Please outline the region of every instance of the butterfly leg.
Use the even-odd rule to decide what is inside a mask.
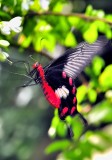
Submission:
[[[81,113],[77,112],[83,123],[86,128],[88,125],[88,124],[87,120],[83,117]]]
[[[74,137],[74,135],[73,131],[71,127],[67,122],[65,119],[64,121],[67,127],[67,131],[70,138]]]

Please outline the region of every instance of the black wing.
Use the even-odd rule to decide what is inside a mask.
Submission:
[[[88,44],[87,42],[83,42],[79,44],[76,48],[68,50],[60,57],[52,62],[51,64],[46,67],[45,68],[45,75],[48,77],[54,73],[55,71],[59,73],[60,72],[65,71],[68,76],[74,79],[78,76],[81,71],[89,64],[94,55],[101,54],[102,54],[106,46],[110,44],[110,42],[105,36],[101,36],[92,44]]]
[[[91,60],[94,55],[102,53],[106,45],[108,44],[109,40],[108,40],[104,37],[100,37],[95,43],[91,44],[89,44],[85,42],[80,43],[75,49],[71,49],[65,52],[65,54],[60,57],[52,62],[51,64],[44,68],[45,72],[45,76],[48,83],[59,97],[61,101],[60,107],[58,111],[59,111],[59,116],[61,119],[65,119],[67,115],[69,115],[73,116],[77,113],[77,109],[76,90],[74,80],[78,75]],[[64,72],[64,77],[63,75]]]

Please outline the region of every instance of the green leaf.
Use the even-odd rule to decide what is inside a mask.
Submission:
[[[51,138],[54,138],[56,135],[56,130],[60,122],[59,116],[55,115],[52,120],[51,125],[49,129],[48,133]]]
[[[47,50],[52,52],[54,49],[56,44],[56,40],[54,36],[51,35],[53,34],[47,34],[45,37],[45,39],[44,46]]]
[[[82,86],[78,87],[77,91],[77,95],[78,103],[80,103],[84,100],[87,93],[87,87],[84,85],[80,85]]]
[[[97,16],[100,18],[104,18],[105,14],[106,13],[102,10],[98,10],[97,12]]]
[[[94,89],[90,88],[88,91],[88,97],[90,101],[90,102],[94,103],[95,102],[97,97],[97,93]]]
[[[68,47],[72,47],[76,45],[77,43],[76,39],[75,38],[75,37],[72,32],[69,32],[66,37],[65,41],[65,45]]]
[[[32,33],[34,36],[34,30],[37,23],[35,19],[33,18],[32,17],[32,21],[26,21],[26,22],[23,29],[23,35],[24,33],[26,37],[30,36]]]
[[[43,49],[43,48],[47,49],[47,50],[52,52],[53,51],[56,44],[56,40],[54,36],[51,35],[53,34],[47,33],[46,33],[42,35],[41,33],[38,33],[34,35],[33,44],[36,51],[39,51]]]
[[[87,118],[90,123],[96,123],[100,124],[102,122],[112,122],[112,104],[108,101],[105,100],[99,103],[99,104],[94,107],[88,115],[88,118]]]
[[[57,141],[50,144],[45,150],[46,153],[48,154],[58,151],[62,151],[68,148],[70,144],[70,141],[66,140],[59,140],[61,141]]]
[[[96,56],[93,58],[92,64],[92,68],[95,75],[98,76],[101,72],[101,71],[105,64],[104,60],[100,57]]]
[[[56,131],[59,136],[64,137],[67,135],[67,127],[65,123],[61,121],[60,121],[57,127],[57,130]]]
[[[31,2],[33,2],[34,3],[30,6],[31,10],[36,11],[40,11],[41,7],[39,2],[41,1],[35,0]]]
[[[97,26],[99,31],[103,33],[105,33],[107,24],[105,22],[97,21],[96,20],[96,24]]]
[[[84,39],[88,42],[91,43],[92,43],[97,39],[98,35],[98,33],[96,23],[93,22],[83,34]]]
[[[112,64],[110,65],[108,65],[102,73],[99,78],[99,83],[102,88],[102,90],[106,90],[112,88]]]
[[[93,9],[92,5],[88,5],[85,12],[86,15],[91,15],[93,10]]]
[[[112,37],[112,33],[111,26],[108,24],[106,24],[105,31],[104,33],[106,34],[107,38],[111,39]]]
[[[72,118],[72,125],[71,126],[75,135],[74,138],[75,140],[78,139],[81,135],[83,131],[84,126],[83,125],[82,121],[81,121],[80,117],[76,116],[78,117]]]
[[[53,120],[52,118],[52,122],[51,126],[53,127],[57,127],[59,123],[60,120],[58,116],[54,116]]]
[[[76,17],[68,17],[68,20],[71,25],[72,26],[76,27],[79,23],[80,22],[80,18]]]
[[[65,5],[61,2],[57,1],[57,2],[54,7],[53,10],[55,12],[61,12],[63,8],[63,5]]]
[[[34,31],[35,30],[37,32],[44,32],[42,33],[50,31],[52,28],[50,24],[49,24],[44,20],[40,20],[35,27]]]
[[[19,40],[18,40],[21,45],[21,46],[26,47],[28,47],[30,44],[32,40],[32,36],[30,35],[26,37],[25,38],[22,34],[19,38]]]
[[[0,54],[0,61],[3,62],[7,60],[7,57],[9,57],[8,53],[1,51]]]
[[[11,19],[11,14],[10,16],[7,12],[0,10],[0,16],[3,18],[8,20]]]
[[[109,14],[104,17],[111,22],[112,20],[112,14]]]

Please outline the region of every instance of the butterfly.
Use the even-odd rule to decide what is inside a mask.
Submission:
[[[79,114],[85,125],[87,125],[87,122],[85,118],[78,112],[77,107],[77,98],[76,94],[77,90],[75,84],[75,80],[78,76],[90,62],[92,59],[94,55],[101,54],[106,46],[109,44],[109,40],[104,36],[100,36],[94,43],[90,44],[86,42],[81,43],[75,48],[67,50],[64,54],[50,63],[44,67],[38,62],[37,62],[32,66],[33,68],[28,75],[31,77],[36,84],[40,84],[44,94],[47,100],[53,107],[58,109],[59,118],[64,121],[65,121],[66,117],[69,116],[73,117],[77,114]],[[69,126],[68,128],[70,136],[74,135],[73,134]],[[24,87],[28,85],[29,84],[25,84]]]

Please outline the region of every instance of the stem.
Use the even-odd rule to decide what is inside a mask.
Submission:
[[[49,16],[47,15],[56,16],[73,17],[76,17],[84,19],[88,21],[89,19],[89,21],[93,21],[98,20],[106,23],[110,25],[112,25],[112,21],[110,21],[104,18],[101,18],[93,16],[86,15],[82,13],[71,13],[67,14],[63,13],[53,12],[48,11],[46,12],[37,12],[31,11],[27,14],[30,16]]]

